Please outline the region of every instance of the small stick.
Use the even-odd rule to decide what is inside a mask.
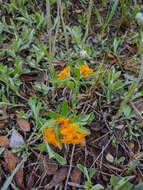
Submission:
[[[64,190],[67,190],[68,181],[69,179],[72,167],[73,157],[75,148],[75,144],[74,143],[72,150],[71,158],[70,161],[70,165],[67,177],[65,185]]]

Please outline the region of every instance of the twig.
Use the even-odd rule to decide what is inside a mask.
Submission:
[[[85,186],[84,185],[76,184],[78,183],[68,182],[68,185],[74,187],[80,188],[84,188],[85,190]]]
[[[135,112],[135,113],[137,116],[140,122],[143,122],[143,116],[142,115],[136,107],[133,102],[130,102],[131,107],[132,107]]]
[[[90,168],[92,168],[96,162],[100,157],[103,153],[110,143],[114,136],[113,134],[112,136],[108,142],[105,147],[103,147],[101,152],[98,156],[94,161]]]
[[[70,165],[67,177],[65,185],[64,190],[67,190],[68,181],[69,179],[72,167],[73,157],[75,148],[75,144],[74,143],[72,150],[70,162]]]

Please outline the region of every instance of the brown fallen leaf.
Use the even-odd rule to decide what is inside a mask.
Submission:
[[[61,185],[61,184],[64,180],[66,177],[68,172],[68,168],[62,167],[64,168],[59,169],[55,174],[50,182],[46,187],[46,190],[53,188],[51,187],[56,187],[60,185]]]
[[[46,71],[42,71],[39,76],[39,77],[36,81],[40,83],[45,83],[43,82],[47,81],[48,78],[47,73]]]
[[[116,59],[115,56],[109,53],[109,54],[106,55],[111,59],[115,60]]]
[[[5,125],[5,121],[0,121],[0,128],[3,128]]]
[[[81,9],[79,9],[74,11],[78,14],[82,13],[83,10]]]
[[[7,110],[6,112],[7,108],[8,107],[2,107],[4,108],[0,108],[0,128],[3,128],[8,121],[8,117],[9,117],[7,114]]]
[[[47,176],[48,175],[52,175],[55,174],[58,168],[58,166],[55,160],[51,159],[50,160],[47,156],[41,155],[39,159],[40,165],[40,167],[44,174],[45,172]]]
[[[6,111],[7,107],[2,107],[4,108],[0,108],[0,120],[5,120],[9,117],[8,116]]]
[[[16,156],[7,150],[5,150],[3,155],[4,155],[5,162],[7,163],[7,167],[10,173],[12,173],[16,166],[20,161]],[[14,177],[16,181],[16,183],[19,188],[24,189],[23,176],[23,170],[21,167],[17,172]]]
[[[78,184],[80,184],[81,175],[81,171],[77,168],[75,168],[72,172],[70,176],[70,182]],[[72,190],[76,190],[77,188],[76,187],[72,187]]]
[[[10,142],[9,141],[7,137],[5,136],[0,136],[0,146],[4,147],[8,146]]]
[[[30,126],[29,122],[22,118],[17,118],[17,122],[23,131],[26,132],[30,131]]]
[[[39,75],[39,73],[37,72],[28,72],[30,73],[21,74],[19,78],[20,78],[21,81],[25,82],[29,82],[36,81]]]
[[[91,130],[92,130],[96,132],[100,131],[104,128],[104,124],[99,121],[92,121],[89,125]]]
[[[64,60],[58,60],[57,63],[63,67],[66,65],[66,64]]]

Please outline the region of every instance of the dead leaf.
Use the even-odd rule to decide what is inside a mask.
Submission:
[[[37,82],[44,83],[46,81],[47,81],[48,78],[47,73],[46,71],[42,71],[40,74],[38,80],[37,78]]]
[[[9,141],[7,137],[3,136],[0,136],[0,146],[5,147],[9,145]]]
[[[114,129],[117,140],[121,142],[122,140],[122,138],[124,134],[125,129],[124,125],[118,125],[120,126],[115,126],[115,129]]]
[[[41,155],[39,159],[40,165],[41,170],[45,173],[47,174],[45,175],[51,175],[55,174],[58,168],[58,166],[56,162],[57,161],[52,160],[54,159],[49,159],[47,156]]]
[[[82,9],[79,9],[74,11],[78,14],[82,13]]]
[[[2,107],[4,108],[0,108],[0,120],[5,120],[9,117],[8,116],[6,111],[7,107]]]
[[[88,96],[85,94],[78,94],[78,98],[77,96],[78,100],[87,99]]]
[[[86,144],[86,139],[84,138],[80,144],[81,148],[85,148]]]
[[[0,128],[3,128],[5,126],[5,122],[4,121],[0,121]]]
[[[64,60],[58,60],[57,63],[63,67],[66,65],[66,64]]]
[[[110,169],[112,169],[119,172],[122,172],[122,169],[116,167],[109,164],[106,164],[106,167]]]
[[[132,55],[134,55],[136,51],[135,47],[127,44],[125,44],[126,47]]]
[[[24,145],[24,141],[22,136],[14,129],[12,131],[12,135],[10,139],[10,147],[13,148],[20,147],[23,143]]]
[[[81,171],[77,168],[75,168],[72,172],[70,176],[70,182],[78,184],[80,184],[81,175]],[[76,187],[72,187],[72,190],[76,190],[77,188]]]
[[[39,73],[37,72],[28,72],[30,73],[22,74],[21,74],[19,78],[20,78],[21,81],[25,82],[29,82],[36,81],[38,77]]]
[[[113,57],[113,55],[109,53],[108,56],[109,58],[115,60],[116,59],[114,55]]]
[[[90,129],[96,132],[100,131],[104,128],[104,124],[99,121],[92,121],[89,126],[90,126]]]
[[[23,131],[26,132],[30,131],[30,126],[29,122],[22,118],[17,118],[17,122]]]
[[[20,163],[20,161],[15,155],[11,153],[7,150],[5,150],[4,153],[4,158],[7,164],[7,167],[10,173],[12,173],[18,163]],[[21,188],[22,189],[24,189],[23,178],[23,172],[22,168],[20,168],[15,175],[15,177],[14,177],[16,181],[17,186]]]
[[[101,12],[105,9],[102,8],[99,8],[98,11]]]
[[[61,185],[61,184],[64,180],[66,177],[68,172],[68,168],[63,167],[63,168],[60,169],[56,172],[51,181],[46,187],[47,190],[53,188],[51,187],[56,187],[60,185]]]
[[[128,145],[130,149],[133,149],[135,146],[136,145],[132,142],[131,141]]]

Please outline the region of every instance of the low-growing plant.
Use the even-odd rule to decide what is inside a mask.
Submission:
[[[90,168],[89,172],[87,169],[87,168],[80,164],[77,165],[77,166],[83,173],[86,177],[87,180],[84,185],[86,190],[101,190],[105,188],[101,185],[99,184],[94,185],[92,182],[92,177],[93,177],[95,173],[95,169],[94,168]]]

